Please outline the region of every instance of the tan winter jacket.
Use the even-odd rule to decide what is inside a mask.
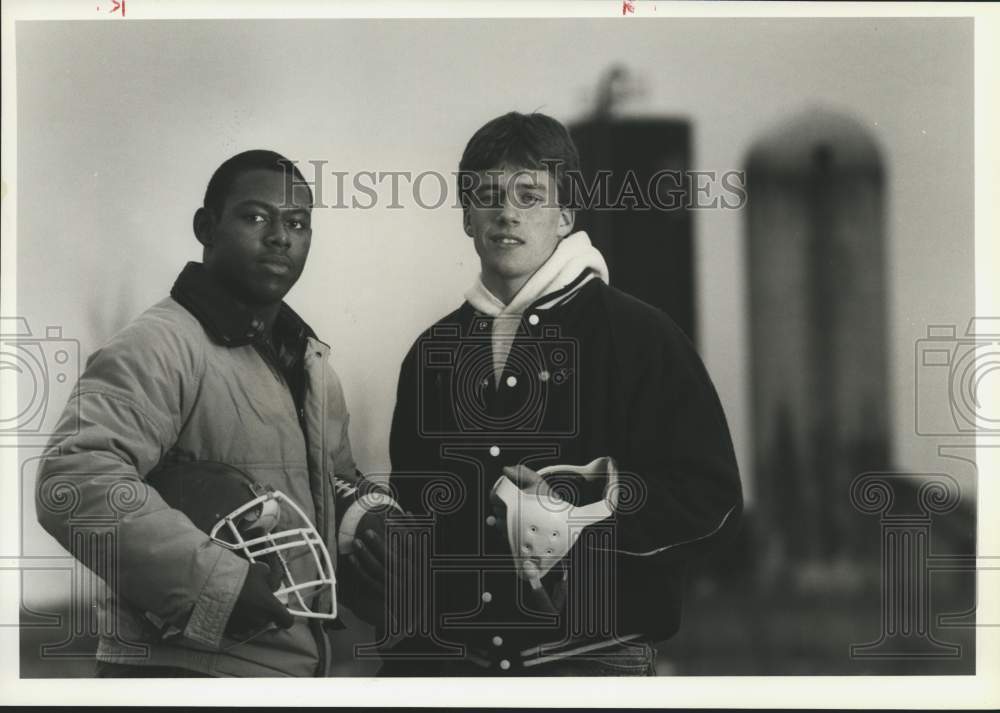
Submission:
[[[356,472],[348,438],[348,416],[341,384],[328,362],[329,350],[285,304],[274,328],[297,336],[305,346],[302,362],[305,378],[300,411],[280,371],[269,364],[252,344],[260,338],[258,322],[211,284],[200,265],[191,262],[181,275],[170,296],[152,307],[92,355],[62,418],[62,432],[52,439],[38,470],[36,501],[39,522],[66,548],[105,578],[114,593],[106,602],[99,596],[101,633],[97,658],[111,662],[179,666],[219,676],[315,676],[326,642],[323,632],[300,617],[290,630],[268,632],[242,645],[222,634],[247,573],[248,561],[213,542],[182,513],[171,508],[141,480],[161,461],[201,459],[228,463],[291,497],[308,515],[336,558],[332,478]],[[94,531],[112,532],[116,550],[113,569],[72,542],[73,532]],[[164,640],[156,618],[181,630],[181,634]],[[314,566],[308,557],[295,561],[297,580]]]

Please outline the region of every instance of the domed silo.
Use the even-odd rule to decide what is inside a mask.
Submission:
[[[762,517],[791,558],[828,558],[872,545],[859,541],[848,493],[850,479],[862,472],[888,468],[890,459],[887,314],[889,297],[886,268],[885,173],[878,148],[864,126],[849,116],[814,108],[780,124],[753,145],[747,158],[747,195],[746,220],[755,480]]]

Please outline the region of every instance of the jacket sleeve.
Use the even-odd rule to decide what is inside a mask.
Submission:
[[[182,513],[169,507],[154,489],[142,480],[176,441],[181,428],[198,397],[199,382],[204,370],[204,353],[176,324],[146,316],[116,335],[108,344],[92,355],[61,418],[59,429],[41,458],[36,483],[37,520],[63,547],[109,583],[129,604],[177,627],[187,638],[216,649],[248,570],[246,561],[213,542]],[[110,558],[80,545],[74,531],[83,524],[90,533],[98,530],[115,555]]]
[[[629,425],[625,443],[614,454],[621,480],[616,548],[633,555],[649,556],[667,553],[688,557],[735,527],[743,510],[742,490],[731,437],[718,395],[693,345],[673,323],[669,323],[659,346],[633,353],[644,355],[634,365],[624,365],[625,372],[633,374],[623,407]]]

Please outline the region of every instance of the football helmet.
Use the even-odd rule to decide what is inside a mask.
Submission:
[[[240,469],[224,463],[209,461],[189,461],[158,468],[148,474],[146,482],[156,490],[171,507],[181,511],[216,543],[242,556],[251,562],[263,562],[271,568],[273,594],[296,616],[321,619],[333,619],[337,617],[335,576],[330,554],[320,535],[303,511],[293,500],[281,491],[255,481]],[[328,602],[329,612],[314,611],[311,604]]]

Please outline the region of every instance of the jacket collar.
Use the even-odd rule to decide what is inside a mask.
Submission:
[[[171,290],[170,296],[195,316],[213,339],[228,347],[236,347],[256,343],[264,334],[264,323],[254,312],[238,302],[211,278],[201,263],[188,262],[180,273]],[[288,305],[282,302],[274,327],[274,340],[292,344],[304,342],[307,337],[316,338],[315,332]]]
[[[466,300],[481,313],[496,317],[512,317],[516,319],[528,309],[536,307],[541,301],[550,302],[547,298],[554,297],[556,293],[562,294],[568,286],[581,286],[581,278],[585,273],[589,278],[596,277],[608,284],[609,278],[607,265],[602,255],[592,244],[586,231],[578,231],[561,239],[553,253],[534,273],[506,305],[488,290],[483,282],[481,274],[465,296]]]

